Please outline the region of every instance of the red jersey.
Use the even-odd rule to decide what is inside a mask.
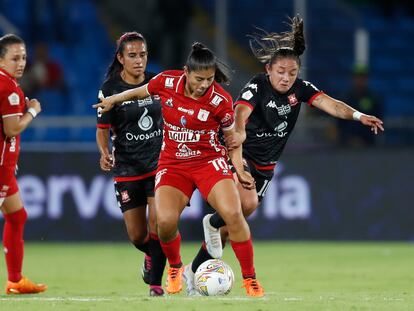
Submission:
[[[226,155],[226,150],[218,141],[218,132],[219,128],[226,130],[231,129],[234,125],[234,114],[232,101],[231,97],[218,83],[214,82],[202,97],[196,100],[185,96],[184,93],[186,79],[183,71],[175,70],[177,71],[166,71],[159,74],[148,82],[148,92],[153,95],[157,95],[161,98],[162,110],[164,125],[163,142],[160,155],[159,166],[164,164],[187,163],[195,161],[204,161]]]
[[[3,120],[8,117],[15,116],[22,116],[25,110],[25,97],[15,78],[5,71],[0,68],[0,166],[14,166],[17,164],[20,148],[20,135],[10,138],[5,135],[3,125]]]

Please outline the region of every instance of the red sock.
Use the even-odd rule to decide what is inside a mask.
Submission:
[[[254,263],[253,256],[254,258],[253,251],[253,247],[251,238],[249,238],[249,240],[241,242],[230,241],[232,247],[241,267],[242,274],[243,278],[255,278],[255,272]]]
[[[173,267],[181,267],[182,263],[180,253],[181,236],[179,232],[178,234],[173,240],[168,242],[164,242],[160,240],[160,243],[163,251],[168,260],[170,266]]]
[[[5,221],[3,232],[3,243],[8,274],[8,280],[12,282],[18,282],[22,277],[21,273],[24,253],[24,243],[23,238],[24,226],[27,218],[27,214],[24,208],[10,214],[3,214]]]

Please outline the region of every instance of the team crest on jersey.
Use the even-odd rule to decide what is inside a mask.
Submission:
[[[182,127],[186,127],[187,121],[185,117],[186,116],[181,116],[180,121],[180,122],[182,126]]]
[[[241,97],[246,100],[250,100],[253,96],[253,93],[249,90],[248,90],[244,92]]]
[[[197,118],[201,121],[207,121],[207,119],[209,115],[209,111],[202,109],[200,109],[198,113],[198,114]]]
[[[20,99],[17,93],[13,93],[9,95],[8,98],[10,105],[19,105]]]
[[[295,94],[294,93],[288,96],[288,101],[290,106],[294,106],[298,104],[298,101]]]
[[[174,78],[168,77],[167,77],[165,81],[165,88],[167,88],[172,89],[174,84]]]
[[[165,101],[165,105],[169,107],[173,107],[173,100],[174,99],[170,98]]]
[[[121,199],[122,203],[126,203],[130,201],[131,200],[130,198],[127,190],[123,191],[121,193]]]
[[[212,99],[210,103],[215,107],[217,107],[223,99],[223,98],[217,95],[215,95],[213,99]]]

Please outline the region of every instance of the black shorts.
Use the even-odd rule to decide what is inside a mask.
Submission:
[[[155,176],[152,176],[141,180],[133,181],[114,182],[116,197],[118,205],[123,213],[128,210],[142,206],[146,206],[148,197],[154,197]]]
[[[261,170],[257,169],[251,161],[247,159],[244,159],[247,163],[249,169],[247,170],[250,172],[256,183],[256,188],[258,196],[258,198],[259,204],[263,199],[272,179],[274,175],[274,169],[268,170]]]

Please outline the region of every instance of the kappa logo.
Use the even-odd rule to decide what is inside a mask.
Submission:
[[[256,84],[250,83],[252,84],[247,85],[247,89],[248,88],[255,90],[257,93],[258,89],[258,85]]]
[[[213,99],[212,99],[210,103],[215,107],[217,107],[223,99],[223,98],[217,95],[215,95]]]
[[[167,77],[165,81],[165,88],[168,88],[172,89],[174,84],[174,79],[176,78]]]
[[[10,94],[8,97],[8,98],[10,105],[16,106],[14,105],[19,105],[20,101],[19,95],[18,94],[14,92],[15,93]]]
[[[268,102],[266,106],[266,107],[273,108],[277,108],[277,106],[275,102],[275,101],[272,100]]]
[[[198,114],[197,118],[201,121],[207,121],[209,115],[209,111],[202,109],[200,109],[198,113]]]

